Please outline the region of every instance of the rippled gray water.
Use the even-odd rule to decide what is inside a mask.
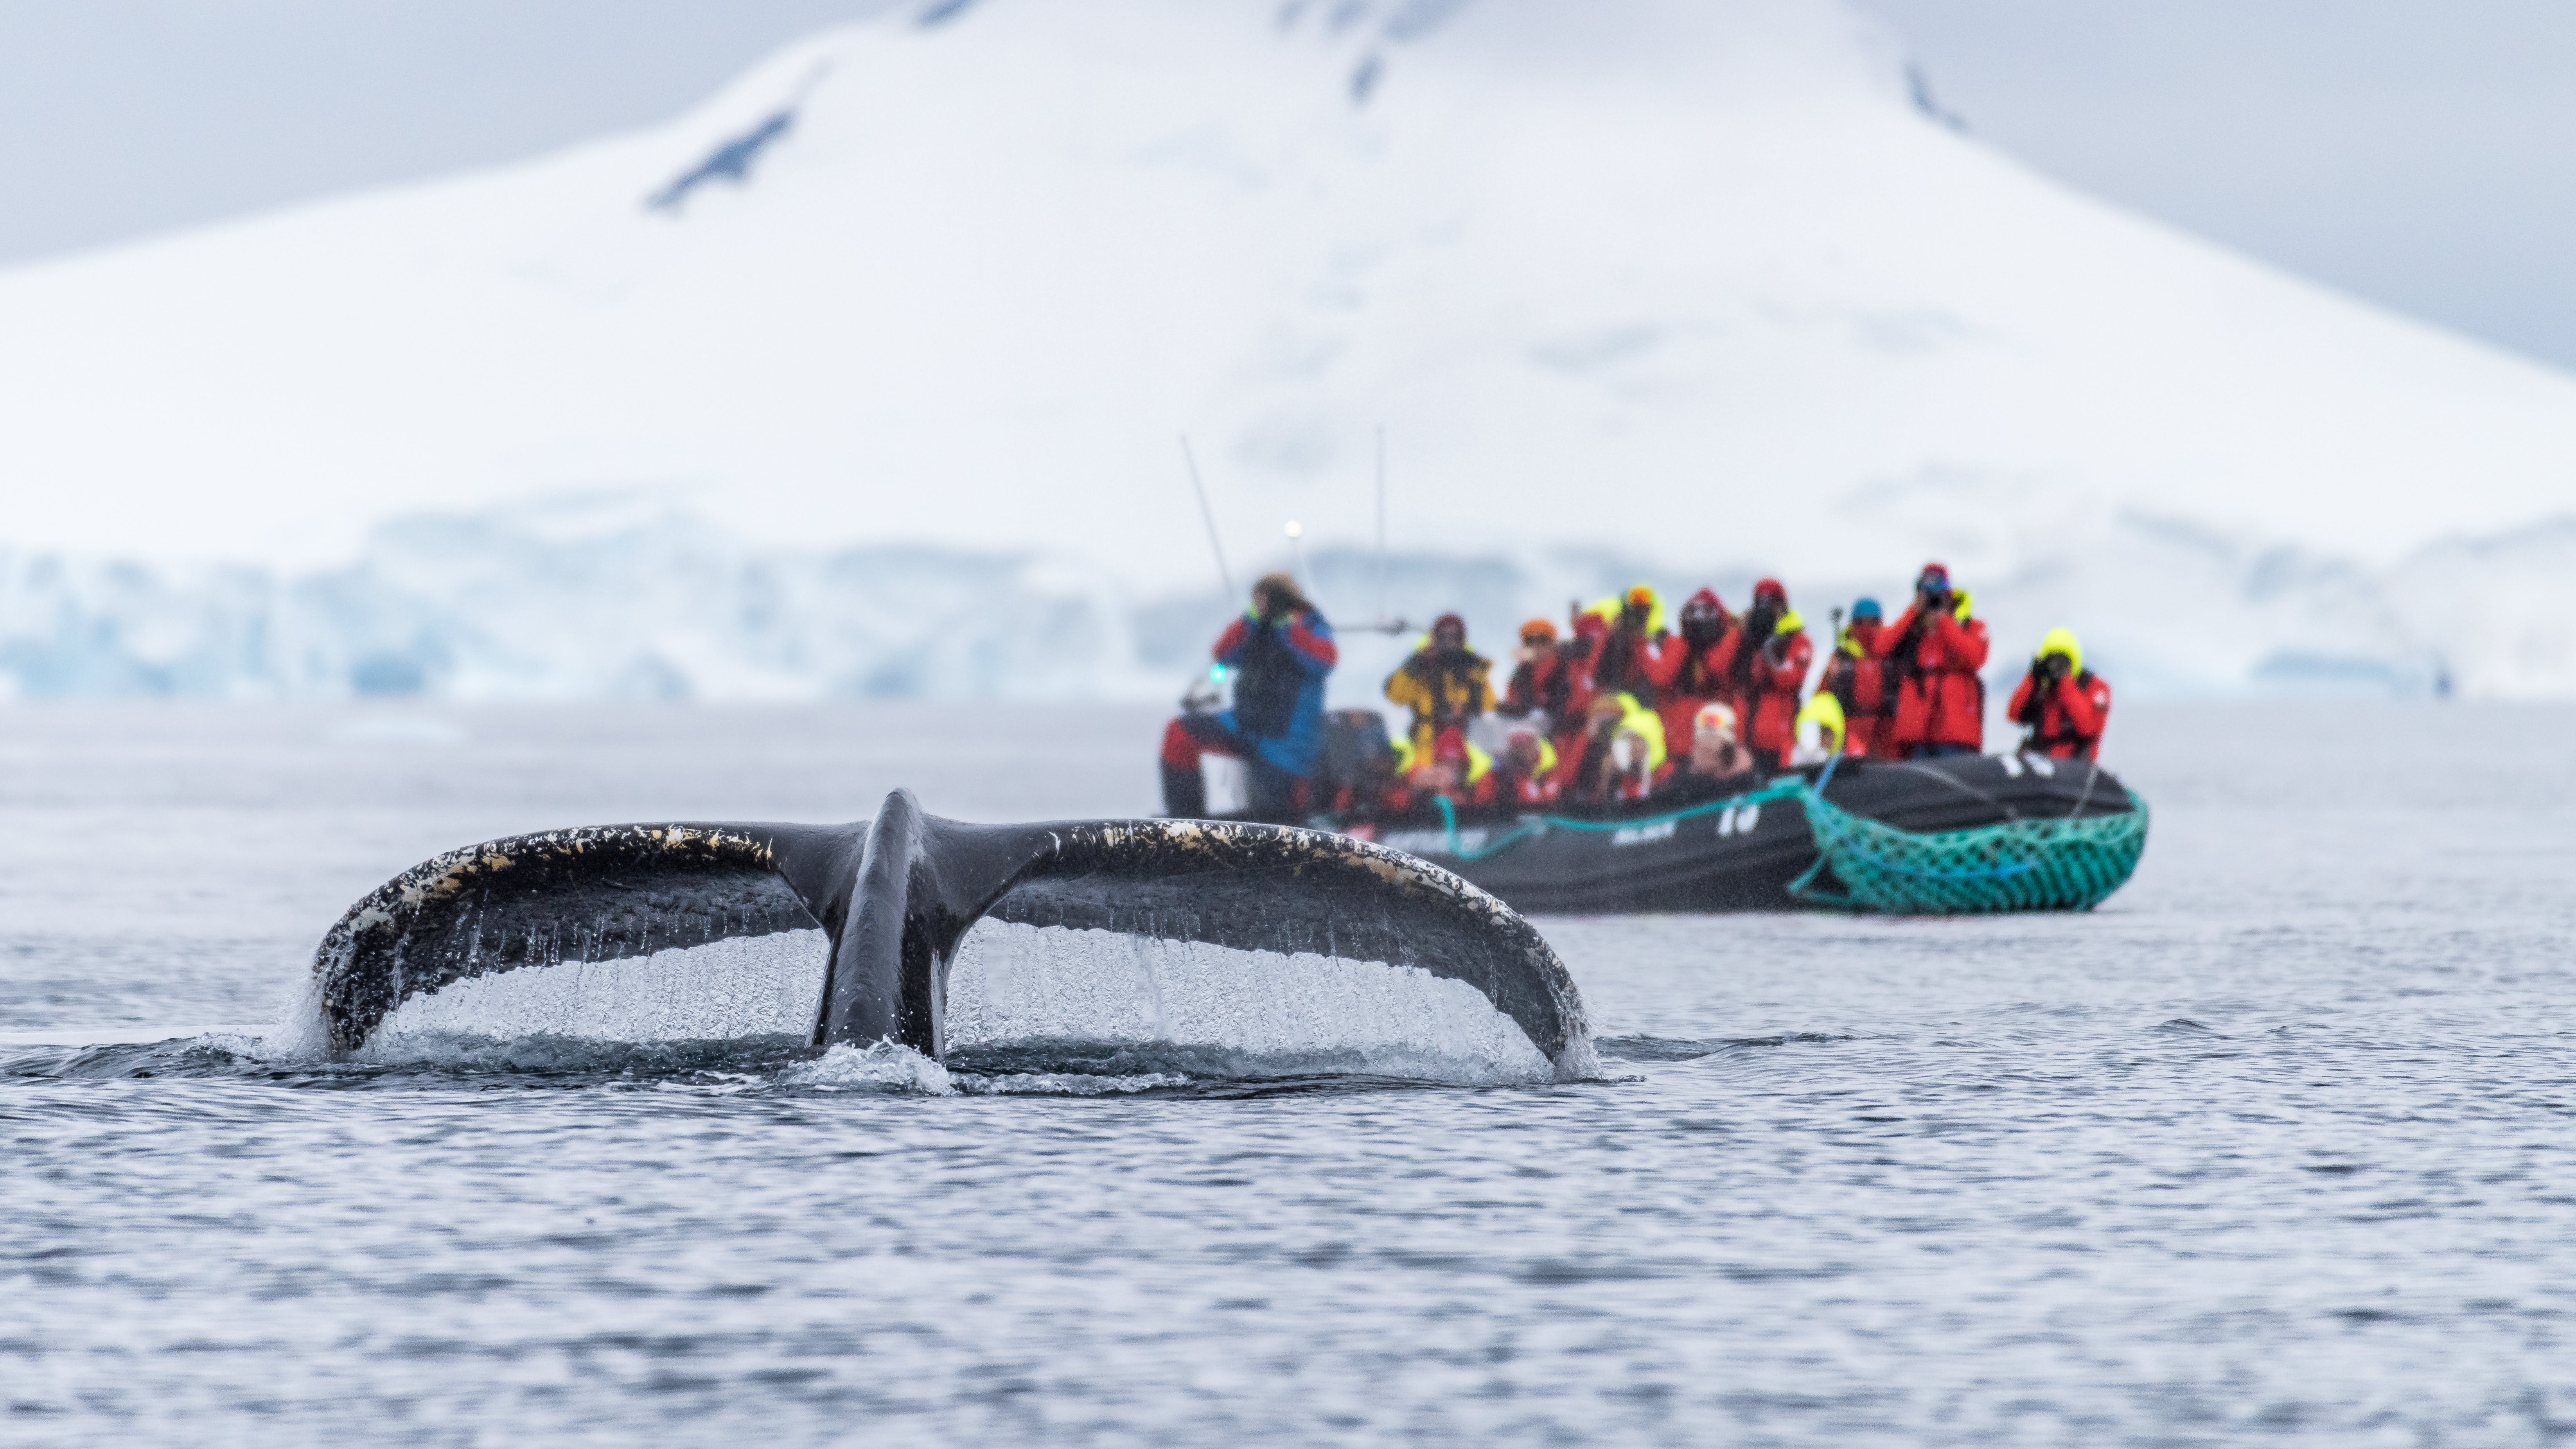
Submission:
[[[2576,1436],[2576,766],[2569,710],[2368,706],[2126,708],[2111,759],[2158,810],[2140,877],[2091,917],[1938,922],[1797,917],[1543,921],[1589,998],[1616,1081],[1470,1090],[1371,1080],[966,1080],[954,1096],[834,1079],[780,1049],[600,1049],[472,1070],[261,1059],[252,1042],[291,995],[314,939],[351,899],[435,849],[529,828],[630,818],[860,818],[896,782],[953,816],[1019,818],[1146,809],[1152,716],[1128,711],[559,711],[384,714],[249,710],[11,711],[0,732],[0,1440],[14,1443],[939,1443],[2523,1444]]]

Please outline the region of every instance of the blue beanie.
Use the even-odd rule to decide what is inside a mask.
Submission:
[[[1852,614],[1855,621],[1865,618],[1872,619],[1883,618],[1881,606],[1874,598],[1862,597],[1853,606]]]

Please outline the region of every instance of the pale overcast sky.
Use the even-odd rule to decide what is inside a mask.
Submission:
[[[2363,296],[2576,367],[2576,167],[2576,2],[2551,0],[1856,0],[1903,34],[1941,101],[1982,137],[2083,188]],[[672,114],[772,47],[878,0],[0,0],[0,263],[54,254],[365,184],[404,180],[518,156]]]

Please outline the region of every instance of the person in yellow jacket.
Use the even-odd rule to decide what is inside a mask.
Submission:
[[[1471,721],[1493,709],[1494,700],[1490,679],[1491,663],[1468,647],[1466,624],[1454,613],[1439,616],[1425,641],[1386,681],[1383,692],[1388,700],[1413,712],[1408,735],[1419,758],[1428,760],[1441,733],[1451,730],[1464,731]]]

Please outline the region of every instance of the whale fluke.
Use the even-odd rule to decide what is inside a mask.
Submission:
[[[1260,951],[1384,962],[1473,986],[1564,1075],[1584,1046],[1583,1004],[1560,960],[1533,928],[1502,902],[1445,870],[1380,846],[1322,832],[1248,823],[1149,819],[979,826],[933,817],[899,789],[871,821],[851,825],[677,824],[589,827],[505,839],[439,856],[397,876],[351,908],[316,951],[325,1025],[335,1050],[354,1050],[406,1000],[468,978],[532,966],[611,961],[738,938],[820,928],[830,946],[812,1038],[817,1046],[893,1041],[937,1058],[944,1053],[948,970],[967,931],[982,918]]]

